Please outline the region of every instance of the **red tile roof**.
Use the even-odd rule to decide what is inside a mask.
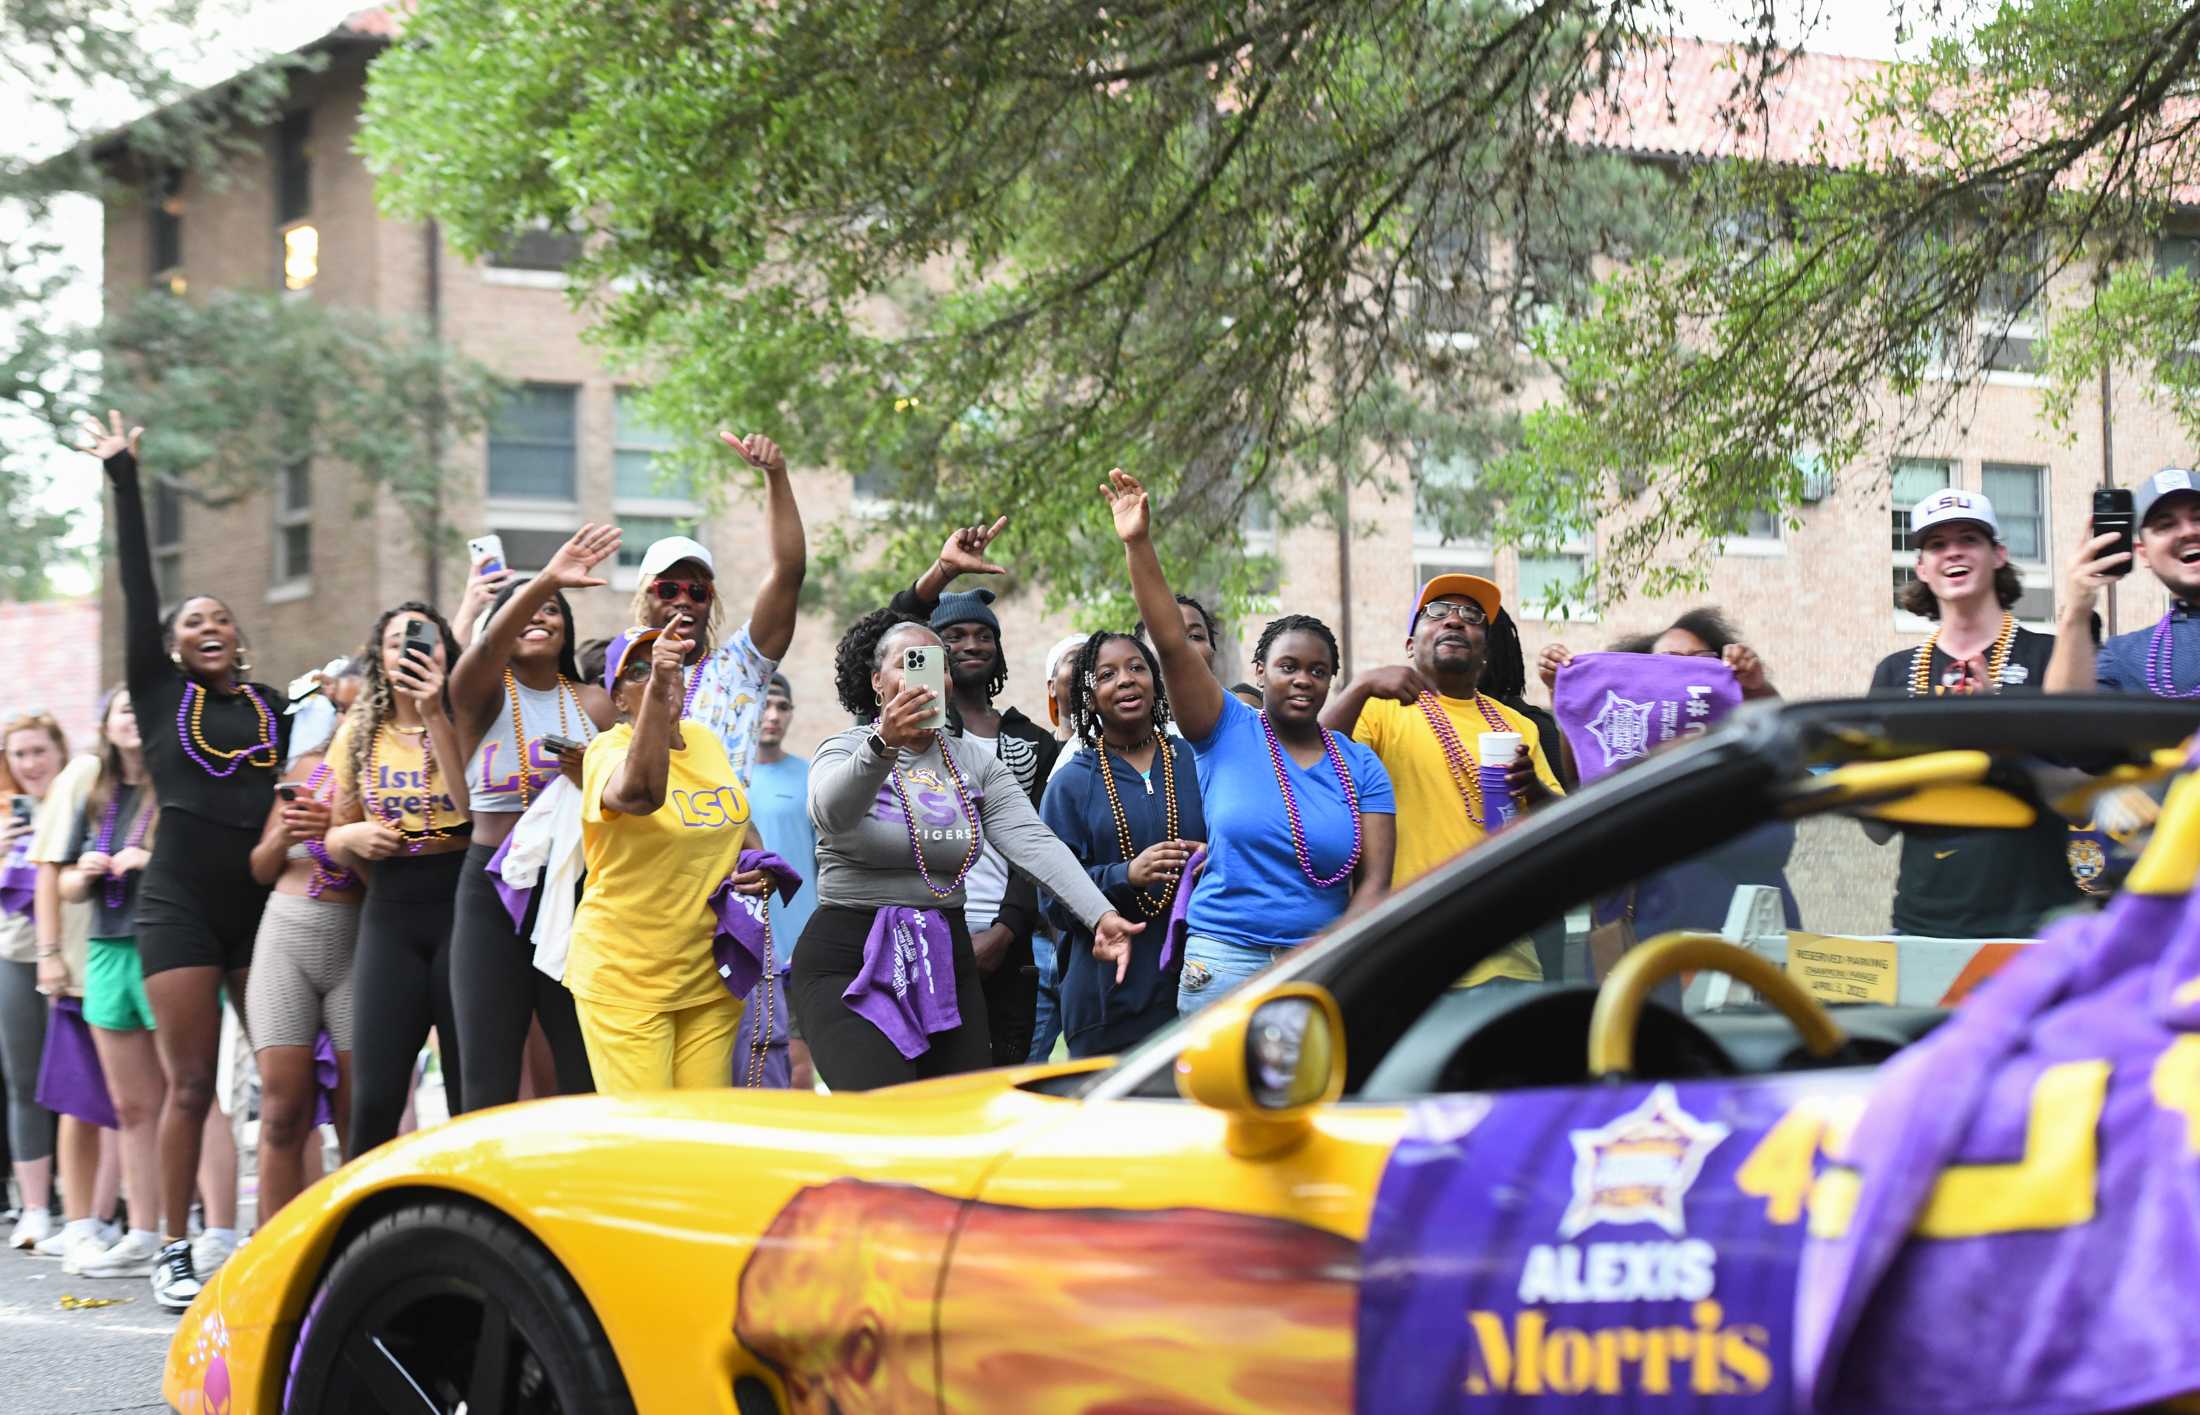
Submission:
[[[1857,146],[1851,99],[1858,88],[1883,74],[1887,66],[1880,61],[1833,55],[1797,53],[1762,90],[1762,106],[1737,107],[1736,97],[1751,57],[1738,46],[1681,38],[1630,63],[1613,78],[1605,98],[1578,104],[1572,132],[1577,141],[1614,151],[1701,158],[1743,158],[1788,163],[1810,160],[1821,125],[1837,154],[1853,154]]]

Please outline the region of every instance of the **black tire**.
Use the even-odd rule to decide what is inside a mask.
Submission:
[[[517,1227],[467,1204],[428,1201],[402,1208],[372,1223],[338,1258],[312,1301],[295,1351],[283,1409],[303,1415],[429,1415],[464,1408],[472,1415],[628,1415],[635,1412],[609,1342],[580,1291],[550,1255]]]

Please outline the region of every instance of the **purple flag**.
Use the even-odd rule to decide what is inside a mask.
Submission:
[[[27,915],[33,910],[38,872],[36,865],[27,861],[23,852],[27,845],[0,867],[0,914]]]
[[[511,886],[505,880],[501,869],[512,844],[509,834],[492,855],[486,867],[493,886],[511,919],[515,930],[523,929],[534,889]]]
[[[1194,886],[1206,866],[1208,859],[1208,848],[1202,844],[1186,862],[1164,929],[1159,967],[1163,971],[1167,970],[1180,945],[1188,933],[1188,914]]]
[[[53,1000],[36,1087],[36,1102],[47,1110],[68,1115],[106,1129],[120,1128],[88,1024],[83,1020],[81,1000],[70,997],[58,997]]]
[[[729,992],[736,997],[747,997],[764,973],[768,928],[768,897],[735,892],[731,874],[712,894],[708,904],[719,923],[711,945],[718,973]],[[802,876],[785,859],[770,851],[741,850],[734,871],[762,870],[770,874],[782,902],[790,901],[802,884]]]
[[[908,1060],[929,1050],[929,1037],[961,1025],[951,931],[945,916],[938,910],[890,906],[879,908],[864,947],[862,968],[841,996],[850,1009],[876,1026]]]
[[[2189,1319],[2190,1299],[2200,1281],[2200,910],[2190,896],[2122,893],[2099,915],[2063,923],[2011,963],[1937,1031],[1890,1062],[1846,1146],[1835,1134],[1814,1210],[1797,1305],[1796,1362],[1801,1406],[1822,1411],[1989,1412],[2030,1415],[2137,1407],[2200,1388],[2200,1328]]]
[[[1731,669],[1717,660],[1688,656],[1589,652],[1575,657],[1558,671],[1553,696],[1553,710],[1567,738],[1584,785],[1672,741],[1702,732],[1741,704],[1741,691]]]

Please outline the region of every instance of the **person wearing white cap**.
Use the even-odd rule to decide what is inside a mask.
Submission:
[[[1917,552],[1916,579],[1902,590],[1901,607],[1937,623],[1925,642],[1882,659],[1870,680],[1872,694],[1925,697],[2043,691],[2056,640],[2019,627],[2012,611],[2022,592],[1990,501],[1980,493],[1949,489],[1922,499],[1911,512],[1909,542]],[[2059,819],[2044,816],[2030,830],[1905,828],[1892,914],[1894,933],[1941,938],[2028,938],[2044,914],[2081,898],[2068,864],[2068,831]],[[1892,832],[1867,824],[1867,833],[1883,843]]]
[[[2092,653],[2091,617],[2102,587],[2128,572],[2133,556],[2124,552],[2106,553],[2115,535],[2094,536],[2088,520],[2081,545],[2068,567],[2059,624],[2063,642],[2049,671],[2049,692],[2141,692],[2164,698],[2200,698],[2200,472],[2172,467],[2158,472],[2139,487],[2134,496],[2134,551],[2173,598],[2169,610],[2155,624],[2111,638]]]
[[[792,641],[807,561],[804,530],[781,447],[762,433],[740,438],[722,430],[718,437],[764,476],[768,562],[746,621],[730,638],[718,643],[720,608],[713,552],[689,536],[660,538],[643,552],[633,610],[635,624],[661,630],[680,614],[698,628],[683,696],[682,720],[702,723],[718,734],[741,782],[747,784],[757,753],[759,727],[769,680]]]

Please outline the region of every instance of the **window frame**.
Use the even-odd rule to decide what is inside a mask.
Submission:
[[[157,593],[164,617],[174,609],[180,596],[185,548],[185,518],[186,500],[178,487],[164,477],[151,478],[152,492],[148,506],[148,535]]]
[[[161,170],[148,186],[148,281],[155,286],[165,286],[174,294],[183,294],[184,232],[183,228],[184,206],[182,194],[185,177],[181,167],[170,166]]]
[[[1584,572],[1594,562],[1595,548],[1592,536],[1575,534],[1561,541],[1555,550],[1547,552],[1516,551],[1514,557],[1514,594],[1505,604],[1518,623],[1564,624],[1597,623],[1602,616],[1595,605],[1569,606],[1566,613],[1556,616],[1546,613],[1540,600],[1531,601],[1524,583],[1526,565],[1532,561],[1574,560]]]
[[[1896,498],[1894,494],[1895,479],[1905,465],[1937,465],[1944,475],[1941,490],[1957,488],[1959,462],[1953,457],[1903,456],[1891,459],[1889,466],[1890,517],[1900,519],[1899,534],[1906,540],[1908,529],[1907,516],[1919,498]],[[1890,606],[1896,631],[1909,634],[1930,633],[1935,626],[1934,621],[1908,612],[1900,607],[1896,583],[1890,576]],[[1892,572],[1914,578],[1916,551],[1905,546],[1897,547],[1892,544],[1898,529],[1890,519],[1890,547]]]
[[[620,487],[620,454],[645,453],[652,458],[678,445],[676,435],[663,430],[629,424],[623,410],[644,391],[633,385],[618,385],[613,388],[612,467],[614,519],[625,528],[630,518],[671,521],[679,528],[668,533],[697,537],[705,520],[705,506],[696,495],[681,496],[653,486],[648,494]],[[627,537],[608,577],[613,589],[630,590],[639,585],[639,565],[620,563],[630,548],[638,557],[648,542],[638,537]],[[626,434],[643,431],[661,437],[662,441],[636,441]]]
[[[2012,551],[2009,564],[2016,570],[2028,596],[2034,591],[2046,591],[2047,613],[2038,619],[2019,616],[2019,623],[2025,627],[2051,632],[2055,621],[2054,596],[2054,571],[2051,548],[2055,544],[2052,514],[2052,468],[2045,464],[1988,460],[1981,463],[1980,490],[1995,506],[1997,518],[2003,521],[2006,541],[2006,516],[1986,484],[1987,475],[1994,472],[2030,473],[2034,480],[2039,556],[2035,559],[2022,559]]]
[[[301,597],[311,591],[313,556],[313,465],[310,458],[300,458],[284,466],[270,495],[272,514],[271,562],[268,598],[271,603]],[[304,567],[292,564],[290,535],[297,530],[305,533]],[[291,499],[292,477],[298,477],[303,487],[303,499],[294,504]]]
[[[580,433],[583,384],[542,380],[522,380],[512,392],[515,398],[537,390],[551,390],[569,395],[568,436],[564,442],[499,436],[497,423],[502,411],[492,417],[484,435],[484,495],[486,506],[499,511],[550,508],[578,509],[581,490],[581,452]],[[498,444],[522,447],[564,447],[570,450],[570,460],[566,488],[562,495],[500,489],[495,482]]]

